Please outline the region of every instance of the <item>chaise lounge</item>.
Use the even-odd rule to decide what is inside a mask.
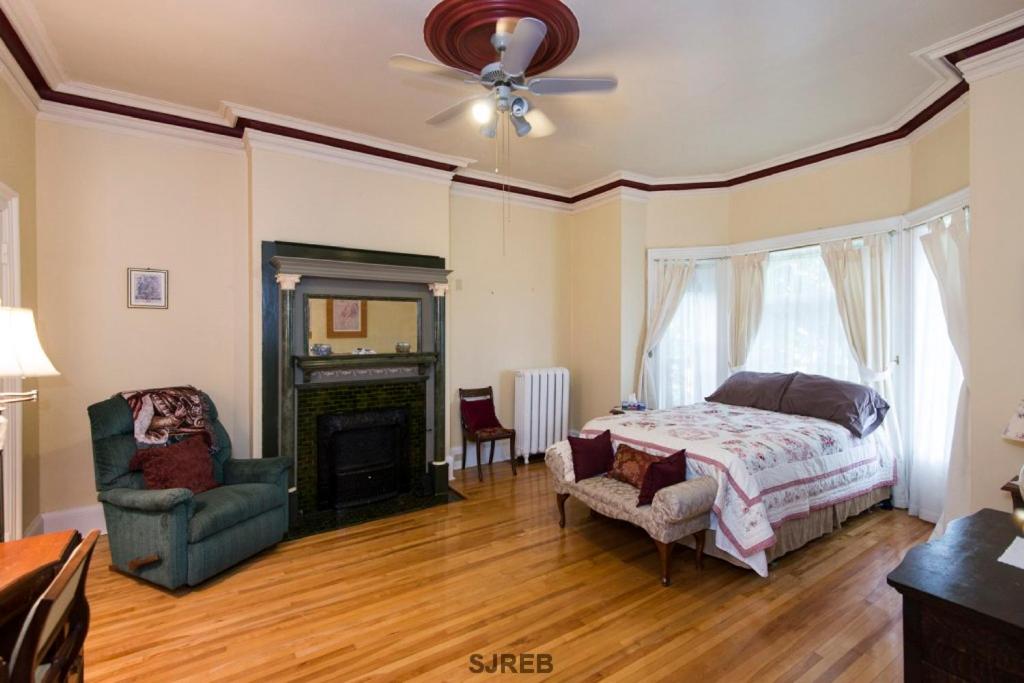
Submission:
[[[717,491],[717,484],[712,477],[702,477],[669,486],[658,491],[650,505],[637,506],[638,488],[608,476],[598,476],[575,481],[571,451],[568,442],[562,441],[550,447],[545,454],[545,462],[552,476],[560,518],[559,527],[565,527],[565,500],[572,496],[594,511],[602,515],[631,523],[645,530],[657,546],[661,567],[661,584],[666,586],[670,585],[671,561],[675,543],[692,535],[695,539],[696,563],[698,568],[702,567],[705,532],[710,526],[710,513]]]

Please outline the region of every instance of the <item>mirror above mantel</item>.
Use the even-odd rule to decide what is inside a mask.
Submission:
[[[310,294],[305,296],[307,352],[311,356],[334,356],[369,352],[380,353],[416,353],[422,348],[421,302],[417,299],[381,298],[346,298]]]

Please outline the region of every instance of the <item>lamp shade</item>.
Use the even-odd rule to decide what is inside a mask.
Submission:
[[[1011,416],[1007,425],[1003,432],[1003,437],[1010,440],[1024,442],[1024,400],[1022,400],[1019,405],[1014,415]]]
[[[33,312],[27,308],[0,307],[0,377],[29,377],[54,376],[59,374],[41,347],[35,324]]]

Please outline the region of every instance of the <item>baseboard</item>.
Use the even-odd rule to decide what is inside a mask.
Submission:
[[[461,447],[450,447],[446,460],[449,461],[450,473],[456,469],[463,469],[463,464],[462,451]],[[499,445],[495,450],[494,462],[503,462],[509,460],[509,450],[507,445]],[[534,453],[525,458],[528,463],[543,461],[544,457],[544,453]],[[470,443],[470,458],[469,467],[476,467],[475,450],[475,446]],[[489,447],[485,447],[485,465],[489,455]],[[525,456],[517,456],[522,460]]]
[[[97,528],[102,534],[106,534],[106,525],[101,504],[97,503],[90,505],[42,513],[42,532],[47,533],[68,529],[77,529],[83,536],[88,532]]]

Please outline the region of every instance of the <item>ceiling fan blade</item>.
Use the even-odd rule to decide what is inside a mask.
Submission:
[[[425,121],[431,125],[442,125],[449,122],[457,117],[466,113],[470,110],[475,103],[483,99],[479,97],[473,97],[461,101],[437,113]]]
[[[530,124],[532,128],[529,137],[536,138],[547,137],[555,132],[556,127],[549,117],[540,110],[532,107],[523,118]]]
[[[617,86],[617,80],[613,78],[581,78],[539,77],[530,80],[527,84],[529,92],[540,95],[591,92],[601,92],[614,90]]]
[[[507,48],[502,55],[501,61],[504,72],[510,76],[518,76],[523,74],[529,66],[547,31],[546,25],[536,18],[528,17],[519,20],[511,37]]]
[[[458,69],[405,54],[394,54],[388,59],[388,64],[392,68],[416,74],[463,82],[471,78],[474,82],[478,81],[478,75],[470,72]]]

